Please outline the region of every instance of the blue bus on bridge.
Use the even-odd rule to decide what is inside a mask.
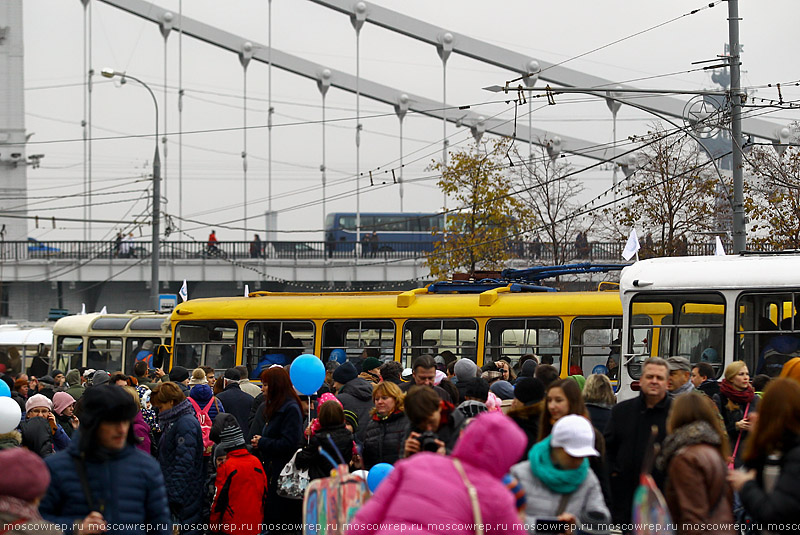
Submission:
[[[442,239],[445,222],[444,214],[433,213],[362,212],[360,216],[360,235],[363,252],[390,252],[394,251],[417,252],[427,252],[433,250],[435,243]],[[325,233],[326,248],[330,252],[353,252],[357,240],[357,214],[353,212],[337,212],[328,214],[326,218]]]

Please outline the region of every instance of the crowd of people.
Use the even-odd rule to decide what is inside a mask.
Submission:
[[[636,531],[632,511],[641,472],[649,472],[665,497],[675,534],[738,533],[742,524],[773,533],[795,532],[800,512],[800,358],[789,360],[780,376],[754,390],[745,362],[731,362],[718,382],[709,366],[679,357],[649,359],[644,362],[638,397],[617,403],[610,378],[601,374],[560,378],[557,369],[528,354],[515,363],[504,358],[479,366],[449,353],[417,356],[409,372],[397,362],[383,362],[366,349],[360,358],[327,361],[325,384],[312,396],[301,395],[293,386],[288,366],[274,365],[260,371],[260,386],[250,382],[247,367],[229,368],[218,378],[214,369],[173,367],[168,374],[152,374],[145,360],[136,363],[133,376],[99,370],[55,370],[35,381],[24,375],[2,375],[23,415],[17,429],[0,436],[0,517],[6,533],[61,532],[77,535],[104,533],[289,533],[302,531],[303,500],[286,492],[281,474],[288,465],[307,472],[309,481],[330,476],[332,461],[367,471],[383,463],[395,466],[353,518],[348,533],[476,533],[475,524],[485,533],[599,533]]]

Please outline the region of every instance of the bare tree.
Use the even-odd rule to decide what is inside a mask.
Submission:
[[[573,168],[564,158],[550,156],[547,150],[547,141],[539,138],[533,157],[521,156],[515,151],[517,158],[525,163],[514,167],[514,177],[519,187],[520,193],[519,198],[525,207],[528,215],[528,228],[533,229],[530,233],[533,240],[540,240],[549,254],[543,255],[551,257],[553,264],[562,264],[574,257],[574,249],[569,246],[577,229],[584,232],[588,229],[580,225],[585,221],[574,216],[578,206],[576,199],[583,191],[583,186],[571,175]]]
[[[715,214],[716,189],[718,178],[708,163],[706,155],[692,138],[680,133],[668,135],[661,125],[657,124],[654,131],[639,139],[646,143],[638,156],[638,169],[621,186],[622,199],[614,206],[604,210],[605,216],[612,221],[606,225],[620,229],[635,228],[644,235],[644,253],[648,255],[665,256],[686,255],[689,241],[698,241],[699,234],[715,230],[716,225]]]
[[[769,250],[796,249],[800,248],[800,150],[792,146],[781,154],[769,147],[754,147],[748,156],[749,170],[754,176],[746,182],[745,208],[751,223],[748,229],[749,240],[754,248]]]

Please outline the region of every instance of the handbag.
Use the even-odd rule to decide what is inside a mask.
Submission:
[[[308,469],[301,470],[296,467],[295,460],[297,455],[303,448],[296,451],[290,460],[282,469],[277,480],[277,487],[276,492],[278,496],[290,499],[303,500],[306,489],[309,483],[309,476]]]

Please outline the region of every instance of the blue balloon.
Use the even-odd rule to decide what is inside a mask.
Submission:
[[[394,467],[393,465],[386,463],[378,463],[372,467],[369,471],[367,479],[367,484],[371,492],[374,493],[385,478],[393,471]]]
[[[330,360],[334,360],[340,364],[343,364],[347,359],[347,355],[344,349],[339,348],[332,350],[330,356]]]
[[[301,394],[308,395],[314,394],[323,384],[325,377],[325,368],[320,359],[313,355],[309,354],[299,355],[291,364],[290,371],[290,377],[293,385]]]
[[[591,374],[599,374],[604,375],[608,373],[608,369],[605,365],[599,364],[601,365],[596,365],[592,370]]]
[[[0,380],[0,397],[11,397],[11,394],[10,389],[8,385],[4,380]]]

